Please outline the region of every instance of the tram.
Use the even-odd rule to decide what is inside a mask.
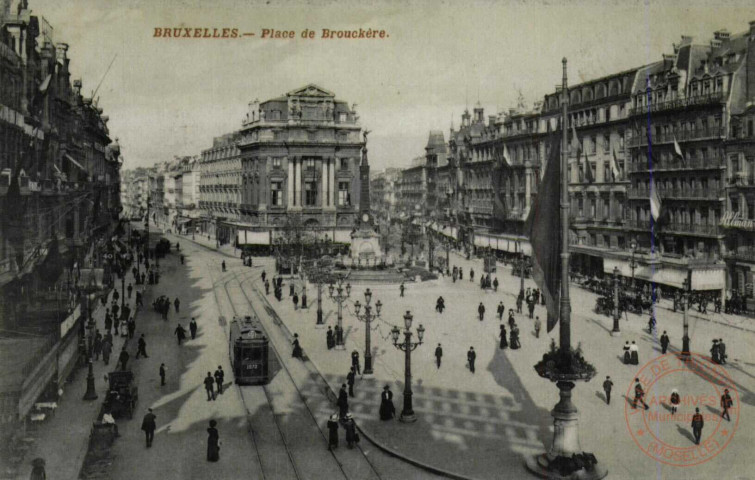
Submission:
[[[268,383],[269,379],[268,370],[268,341],[258,320],[246,315],[243,320],[235,316],[230,325],[229,351],[236,384],[242,385],[259,385]]]

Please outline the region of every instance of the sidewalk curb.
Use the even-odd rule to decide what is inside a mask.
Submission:
[[[429,472],[456,480],[479,480],[474,477],[466,476],[438,468],[402,454],[376,440],[374,436],[367,431],[362,426],[357,425],[357,429],[371,442],[384,452],[392,456]],[[267,313],[273,316],[279,327],[283,328],[285,333],[289,338],[293,338],[291,331],[287,326],[280,318],[276,310],[268,300],[258,289],[256,285],[256,281],[252,280],[251,285],[268,306]],[[307,356],[307,360],[313,367],[319,376],[328,387],[337,398],[337,394],[324,377],[317,365],[310,356]]]

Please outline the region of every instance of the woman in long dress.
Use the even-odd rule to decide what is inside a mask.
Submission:
[[[303,356],[302,349],[300,346],[298,338],[298,334],[295,333],[294,336],[292,357],[301,359]]]
[[[358,435],[356,431],[356,426],[351,413],[347,413],[343,422],[343,426],[346,432],[345,436],[347,443],[348,448],[352,449],[358,441]]]
[[[338,420],[338,414],[332,414],[328,421],[327,425],[329,432],[329,442],[328,449],[331,450],[338,447],[339,440],[338,437],[338,427],[339,429]]]
[[[500,343],[499,347],[500,349],[504,349],[508,347],[507,334],[506,329],[504,324],[500,324]]]
[[[511,330],[510,335],[510,348],[513,350],[518,349],[520,348],[519,337],[519,330],[516,324],[515,324]]]
[[[629,342],[627,340],[623,348],[623,356],[624,364],[628,365],[631,363],[631,359]]]
[[[210,426],[207,430],[208,434],[207,455],[207,461],[213,462],[217,462],[219,459],[219,431],[215,428],[217,424],[216,420],[210,420],[209,424]]]
[[[388,420],[392,419],[395,415],[395,407],[392,401],[393,395],[388,385],[386,385],[381,395],[381,403],[379,413],[381,420]]]

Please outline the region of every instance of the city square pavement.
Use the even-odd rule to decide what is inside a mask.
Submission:
[[[471,478],[522,478],[524,457],[544,451],[552,439],[551,410],[559,398],[556,386],[536,375],[533,366],[558,336],[558,328],[535,339],[533,323],[525,314],[516,314],[522,346],[521,350],[499,349],[496,307],[502,300],[507,311],[515,306],[515,295],[519,290],[519,278],[511,275],[510,267],[498,266],[499,292],[479,289],[482,260],[466,260],[454,253],[450,263],[464,268],[464,279],[455,283],[448,277],[421,283],[407,283],[405,297],[400,298],[398,285],[354,284],[350,301],[344,307],[345,351],[326,350],[325,330],[315,328],[317,287],[307,286],[308,308],[295,310],[285,284],[283,302],[277,302],[271,293],[262,303],[269,304],[292,333],[298,333],[307,357],[337,392],[349,371],[351,351],[358,350],[363,365],[366,326],[353,316],[353,301],[364,303],[363,291],[368,287],[373,291],[373,304],[379,299],[384,304],[380,319],[373,323],[372,341],[374,376],[358,377],[350,407],[364,432],[379,443],[414,460]],[[727,315],[690,313],[691,350],[708,356],[712,338],[724,338],[730,362],[725,367],[739,412],[733,412],[731,426],[715,429],[719,411],[716,400],[701,410],[709,416],[703,438],[710,433],[733,435],[733,439],[709,461],[690,467],[671,466],[654,460],[640,450],[642,429],[636,428],[627,397],[633,396],[632,382],[644,364],[661,355],[657,339],[647,333],[647,316],[628,315],[621,320],[621,337],[609,336],[613,319],[593,313],[596,295],[571,285],[572,341],[597,368],[597,376],[589,383],[579,382],[573,392],[573,400],[580,412],[580,434],[583,451],[593,452],[615,478],[642,478],[650,476],[685,479],[706,479],[721,476],[734,478],[744,472],[744,461],[753,439],[751,413],[755,402],[753,374],[755,355],[749,347],[755,339],[749,319]],[[398,415],[402,408],[404,354],[393,347],[389,332],[394,324],[403,329],[403,314],[409,309],[414,316],[413,332],[420,323],[426,328],[424,343],[412,353],[414,409],[419,419],[416,423],[382,422],[377,417],[382,387],[391,386]],[[712,384],[698,368],[688,367],[648,387],[648,399],[666,396],[676,387],[684,398],[708,393]],[[649,428],[665,446],[694,450],[689,418],[656,423]],[[662,303],[657,312],[659,333],[666,329],[671,337],[671,353],[681,347],[682,317]],[[639,348],[640,366],[624,365],[621,360],[623,343],[635,340]],[[336,304],[329,299],[322,300],[326,325],[336,325]],[[614,382],[612,403],[607,406],[601,383],[607,374]],[[466,352],[472,345],[477,353],[476,374],[467,369]],[[272,259],[255,259],[256,266],[262,264],[270,277],[274,272]],[[441,368],[435,366],[434,351],[439,342],[444,349]],[[435,312],[435,300],[442,295],[447,308],[443,314]],[[264,296],[264,289],[258,274],[250,284]],[[479,322],[476,308],[481,301],[486,307],[485,319]],[[666,413],[666,406],[651,402],[653,414]],[[683,403],[680,412],[691,414],[694,403]],[[545,308],[539,305],[534,312],[545,323]],[[704,359],[689,363],[707,369],[709,364]],[[469,282],[469,268],[475,268],[475,282]],[[535,287],[533,280],[527,279],[524,287]]]

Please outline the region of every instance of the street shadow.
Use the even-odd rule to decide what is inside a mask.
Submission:
[[[595,396],[604,402],[606,401],[606,397],[604,393],[598,390],[595,391]]]
[[[594,319],[595,318],[589,318],[589,321],[597,325],[602,329],[610,334],[611,330],[611,329],[602,324],[603,323],[599,321]]]
[[[734,390],[738,393],[739,401],[749,405],[755,405],[755,393],[741,384],[735,381],[730,377],[723,377],[715,371],[713,367],[709,366],[713,361],[708,357],[698,356],[692,356],[690,360],[686,362],[682,362],[685,367],[692,373],[705,380],[720,387]]]
[[[677,431],[678,433],[689,440],[690,440],[690,442],[694,444],[695,440],[694,436],[692,432],[686,428],[682,427],[682,426],[678,424],[676,425]]]
[[[672,411],[672,407],[671,405],[664,402],[663,402],[659,404],[666,410],[670,412]]]
[[[709,405],[706,405],[707,410],[712,413],[720,417],[722,412],[722,411],[717,408],[713,407]]]

